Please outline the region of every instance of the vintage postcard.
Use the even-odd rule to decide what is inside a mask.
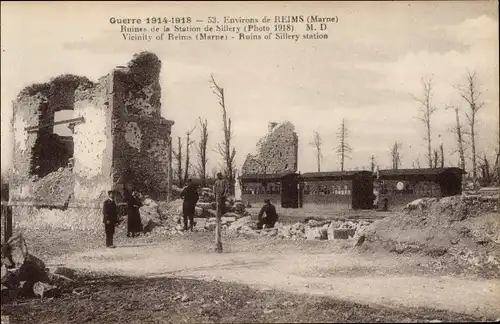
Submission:
[[[322,322],[409,322],[492,321],[500,319],[500,233],[499,32],[498,1],[396,1],[72,2],[3,2],[1,6],[1,125],[2,323],[217,323]]]

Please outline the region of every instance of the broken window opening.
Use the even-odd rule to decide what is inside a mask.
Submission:
[[[39,179],[61,168],[67,167],[74,154],[74,144],[72,126],[74,123],[71,118],[73,113],[73,109],[66,109],[52,112],[46,110],[39,114],[39,124],[35,127],[30,127],[29,131],[36,131],[37,135],[31,159],[31,168],[30,172],[32,176],[36,175]]]

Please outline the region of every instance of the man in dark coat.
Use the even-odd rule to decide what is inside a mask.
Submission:
[[[113,244],[113,238],[115,230],[115,226],[117,222],[118,218],[117,206],[114,199],[115,195],[113,191],[108,191],[108,197],[103,205],[103,222],[105,227],[106,239],[106,246],[109,248],[116,248]]]
[[[266,224],[266,228],[270,228],[274,227],[275,224],[278,219],[278,215],[276,211],[275,206],[271,203],[269,199],[265,199],[265,203],[260,212],[259,211],[257,227],[258,229],[262,229],[264,224],[265,226]],[[266,215],[263,219],[263,216],[265,212]]]
[[[188,218],[189,220],[189,227],[190,231],[193,231],[195,210],[196,204],[199,198],[198,192],[197,191],[197,187],[191,179],[187,179],[187,186],[183,190],[179,196],[184,199],[183,204],[183,210],[184,230],[187,231],[188,229]]]

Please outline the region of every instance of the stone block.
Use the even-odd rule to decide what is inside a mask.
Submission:
[[[333,238],[336,239],[348,239],[349,235],[349,229],[334,229],[333,232]]]

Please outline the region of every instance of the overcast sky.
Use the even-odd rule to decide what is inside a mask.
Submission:
[[[162,3],[84,4],[35,3],[23,4],[2,2],[1,21],[2,56],[1,61],[1,166],[3,172],[11,165],[12,139],[10,127],[11,102],[22,88],[34,82],[44,82],[60,74],[70,73],[86,76],[94,81],[110,72],[116,65],[125,65],[137,51],[147,50],[156,53],[163,62],[161,76],[163,117],[174,120],[173,137],[182,135],[197,123],[197,117],[207,118],[210,133],[209,144],[212,148],[222,137],[220,109],[208,82],[211,72],[225,89],[228,114],[233,119],[237,166],[241,167],[246,155],[255,149],[255,144],[267,131],[268,121],[289,121],[293,123],[299,136],[299,170],[303,172],[316,170],[315,150],[310,144],[315,130],[323,137],[323,171],[339,170],[340,164],[335,152],[337,130],[342,118],[346,119],[349,132],[348,142],[353,149],[352,158],[345,163],[347,168],[368,168],[372,153],[382,169],[390,165],[389,148],[396,140],[402,143],[402,167],[411,168],[414,161],[419,158],[422,167],[426,167],[424,129],[417,119],[419,105],[412,98],[412,94],[420,96],[422,92],[421,77],[434,77],[434,104],[439,108],[432,120],[433,141],[436,147],[443,140],[446,164],[456,165],[458,157],[451,154],[456,144],[450,130],[455,120],[453,112],[443,108],[451,104],[460,104],[465,111],[465,107],[453,85],[464,83],[467,69],[476,70],[485,105],[478,115],[478,148],[493,160],[499,122],[498,1],[482,2],[438,2],[288,3],[224,3],[168,4]],[[206,17],[230,15],[234,16],[293,15],[319,14],[339,17],[339,23],[330,27],[328,40],[290,42],[283,41],[143,42],[126,42],[109,22],[110,17],[137,17],[151,15]],[[219,164],[219,157],[211,151],[209,158],[210,169]]]

